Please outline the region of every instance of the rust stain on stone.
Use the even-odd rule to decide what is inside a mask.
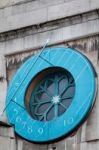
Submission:
[[[96,51],[98,52],[97,59],[98,61],[99,59],[99,35],[94,35],[96,36],[93,36],[81,39],[71,41],[63,43],[58,44],[59,46],[63,45],[66,46],[67,44],[71,47],[76,49],[80,51],[87,52]],[[38,50],[33,50],[25,52],[20,53],[18,54],[14,54],[6,56],[7,68],[9,68],[9,69],[21,64],[31,56],[35,54],[40,51],[40,49]],[[53,45],[56,46],[58,45]]]
[[[81,39],[68,42],[69,46],[74,48],[80,50],[87,52],[92,51],[96,51],[97,50],[98,52],[99,46],[99,35],[95,36],[93,36]]]

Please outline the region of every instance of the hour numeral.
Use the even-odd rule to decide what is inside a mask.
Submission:
[[[22,122],[22,128],[24,129],[26,127],[27,123],[26,122]]]
[[[28,131],[27,129],[28,133],[32,133],[33,131],[32,127],[28,127]]]
[[[64,126],[72,124],[74,121],[74,119],[72,117],[67,120],[64,120]]]
[[[18,110],[16,109],[13,110],[17,116],[18,113]]]
[[[38,131],[39,134],[43,134],[43,128],[39,128]]]
[[[16,118],[16,122],[19,122],[17,123],[21,122],[21,118],[19,116]]]

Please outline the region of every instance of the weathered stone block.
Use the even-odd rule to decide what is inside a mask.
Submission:
[[[7,137],[1,137],[0,135],[0,150],[16,150],[16,143],[15,139],[11,139]]]
[[[98,89],[97,90],[97,94],[96,101],[94,105],[93,109],[90,114],[90,115],[85,123],[82,127],[82,131],[81,140],[82,142],[86,141],[90,141],[99,139],[99,131],[98,133],[99,129],[99,81],[97,80],[98,81],[97,84]],[[89,59],[90,59],[94,66],[99,77],[99,71],[98,73],[99,67],[97,61],[97,51],[91,51],[93,52],[89,52],[86,54]]]
[[[28,12],[34,10],[40,9],[40,1],[38,0],[34,1],[32,1],[26,4],[26,12]]]
[[[4,17],[8,17],[12,15],[12,7],[8,7],[4,8]]]
[[[17,139],[17,150],[40,150],[40,148],[39,144],[33,144],[29,142],[19,139]],[[41,144],[41,146],[42,146],[42,145]],[[43,150],[44,150],[44,149],[43,148]]]
[[[0,122],[6,122],[5,112],[3,112],[3,111],[5,107],[5,103],[6,97],[7,88],[6,73],[6,64],[5,57],[2,55],[0,55]]]
[[[67,40],[71,40],[72,38],[72,40],[76,38],[78,35],[78,38],[82,38],[81,37],[90,35],[94,33],[96,29],[97,30],[98,30],[98,20],[95,20],[95,22],[91,21],[80,24],[73,25],[68,27],[64,27],[63,30],[63,39]],[[96,31],[97,32],[98,34],[98,31]]]
[[[56,3],[56,5],[60,3],[64,3],[64,0],[40,0],[40,7],[46,7],[51,5],[55,5]]]
[[[23,150],[23,141],[18,139],[17,140],[17,150]]]
[[[0,122],[7,123],[7,120],[4,109],[5,109],[5,102],[6,98],[7,86],[7,81],[5,79],[2,81],[0,81]],[[4,112],[3,113],[3,111],[4,111]]]
[[[88,0],[78,0],[74,1],[76,0],[72,1],[66,2],[64,4],[60,4],[53,6],[49,7],[48,10],[48,20],[58,19],[59,18],[71,16],[77,14],[78,14],[91,10],[90,8],[90,4]],[[98,2],[96,3],[94,3],[94,8],[97,7],[98,9],[99,5]]]
[[[14,129],[13,127],[9,127],[1,126],[0,129],[0,136],[4,137],[15,138]]]
[[[99,141],[90,141],[92,142],[87,142],[81,143],[80,148],[80,150],[99,150]]]
[[[4,16],[4,9],[1,9],[0,12],[0,18],[1,20]]]
[[[99,9],[99,1],[95,0],[89,0],[90,8],[91,9],[96,9],[96,5]]]
[[[11,14],[11,15],[15,16],[14,15],[22,14],[20,13],[25,13],[26,11],[26,4],[23,4],[19,5],[14,5],[13,7],[9,7],[12,9]]]
[[[6,61],[4,56],[2,55],[0,55],[0,80],[1,78],[4,79],[6,78]]]
[[[10,0],[2,0],[4,1],[1,0],[0,3],[0,8],[8,6],[10,2]]]
[[[27,13],[23,13],[20,15],[21,14],[13,16],[9,16],[7,19],[7,23],[6,21],[7,25],[9,22],[10,26],[8,26],[8,31],[10,28],[10,30],[24,27],[28,25],[28,26],[31,25],[36,24],[40,24],[42,22],[46,22],[47,18],[47,8],[43,8],[41,9],[32,11]]]
[[[7,89],[7,81],[5,80],[1,81],[0,82],[0,104],[1,102],[0,109],[0,113],[3,109],[5,104],[6,95]]]
[[[98,14],[95,10],[95,12],[90,12],[86,14],[83,14],[82,16],[82,20],[85,21],[89,20],[98,19]]]

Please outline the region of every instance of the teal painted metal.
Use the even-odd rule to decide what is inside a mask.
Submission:
[[[27,60],[20,68],[13,79],[10,85],[8,90],[6,103],[7,107],[6,111],[8,119],[11,124],[15,126],[15,130],[17,134],[30,141],[37,142],[47,142],[56,140],[62,137],[67,135],[80,125],[80,124],[84,119],[92,107],[93,104],[95,99],[96,93],[96,82],[94,70],[92,66],[86,57],[85,58],[82,54],[75,50],[70,48],[65,48],[61,47],[63,48],[52,48],[44,50],[41,54],[36,55]],[[71,104],[65,112],[60,116],[48,121],[43,121],[35,120],[27,111],[25,104],[25,96],[27,89],[31,82],[34,77],[43,70],[44,70],[53,67],[59,67],[65,69],[69,72],[70,72],[74,79],[75,83],[75,94],[74,96]]]

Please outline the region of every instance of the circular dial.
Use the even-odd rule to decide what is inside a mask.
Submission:
[[[92,65],[88,59],[83,55],[77,51],[73,49],[64,47],[60,48],[49,48],[34,56],[29,59],[22,65],[18,71],[10,84],[7,95],[6,102],[6,111],[9,123],[13,125],[15,129],[15,132],[24,138],[31,141],[36,142],[42,143],[54,141],[68,135],[76,129],[82,122],[86,117],[90,111],[92,107],[95,100],[96,92],[96,74],[94,69]]]

